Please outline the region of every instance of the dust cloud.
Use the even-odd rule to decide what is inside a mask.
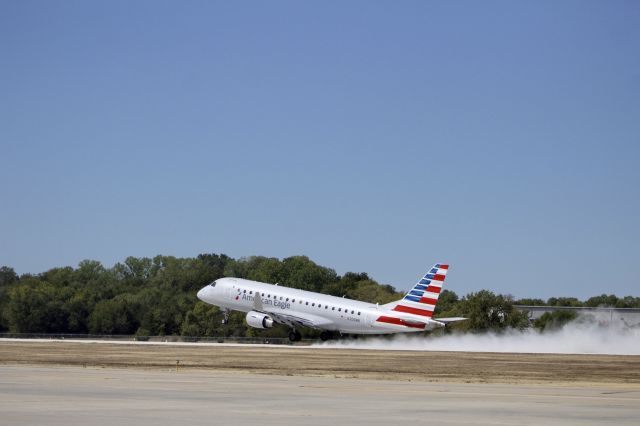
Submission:
[[[630,324],[623,319],[612,320],[605,314],[580,317],[556,330],[540,332],[532,328],[522,331],[511,329],[501,333],[484,333],[446,334],[436,331],[427,336],[422,335],[402,334],[385,337],[360,337],[356,339],[344,339],[321,344],[320,345],[340,348],[431,351],[481,352],[585,354],[640,355],[640,324]]]

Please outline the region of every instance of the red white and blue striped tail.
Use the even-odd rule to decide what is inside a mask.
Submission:
[[[438,299],[449,268],[448,264],[435,264],[400,301],[385,305],[393,311],[406,313],[428,318],[432,317]]]

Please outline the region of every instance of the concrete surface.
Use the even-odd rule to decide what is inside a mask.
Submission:
[[[433,424],[446,425],[471,423],[489,425],[522,424],[567,425],[637,424],[640,417],[640,387],[636,384],[553,385],[436,383],[269,375],[223,372],[99,368],[14,366],[0,366],[0,425],[112,425],[116,424],[155,425],[211,425],[236,424],[274,425]]]

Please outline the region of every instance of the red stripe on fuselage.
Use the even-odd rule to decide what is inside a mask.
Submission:
[[[431,317],[433,314],[433,312],[429,310],[415,308],[403,305],[398,305],[393,309],[394,311],[403,312],[422,316]]]
[[[375,321],[379,322],[383,322],[386,323],[399,325],[408,327],[412,328],[423,329],[425,328],[426,324],[417,324],[408,322],[399,318],[385,316],[381,316]]]

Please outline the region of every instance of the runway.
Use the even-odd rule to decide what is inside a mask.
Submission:
[[[622,424],[635,425],[640,415],[640,388],[636,385],[617,384],[569,386],[546,384],[529,385],[495,384],[435,383],[386,380],[340,379],[325,377],[288,376],[196,370],[181,371],[101,368],[10,366],[0,366],[0,411],[3,424],[20,425],[85,425],[135,424],[140,426],[186,424],[193,425],[258,424],[267,425],[300,424],[304,425],[355,424],[383,425],[416,423],[501,425],[508,424],[583,425]]]

